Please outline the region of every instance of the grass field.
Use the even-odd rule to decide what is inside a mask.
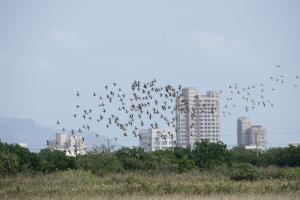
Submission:
[[[48,197],[39,197],[41,196],[33,197],[7,197],[3,200],[8,199],[41,200],[79,200],[116,200],[120,199],[127,200],[299,200],[299,193],[295,194],[234,194],[212,195],[207,196],[199,195],[188,195],[184,194],[172,195],[164,195],[160,196],[154,195],[125,195],[105,196],[101,195],[97,196],[84,196],[80,195],[76,196],[65,195]]]
[[[89,199],[128,199],[132,200],[139,199],[204,199],[210,200],[219,199],[247,199],[252,200],[296,199],[300,199],[300,179],[274,179],[251,181],[233,181],[221,175],[211,175],[207,173],[194,172],[187,174],[172,174],[168,175],[160,174],[153,175],[139,174],[117,174],[100,177],[88,172],[80,171],[66,171],[46,175],[22,176],[6,178],[0,179],[0,199],[20,199],[24,200],[31,199]]]

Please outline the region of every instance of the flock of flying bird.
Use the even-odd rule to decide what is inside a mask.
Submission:
[[[123,136],[128,136],[128,134],[134,134],[132,136],[142,138],[137,131],[142,127],[160,128],[158,124],[165,123],[167,127],[172,127],[176,129],[176,111],[183,112],[190,115],[192,119],[195,115],[195,108],[188,107],[188,102],[183,98],[178,98],[182,96],[181,92],[182,86],[180,85],[176,87],[169,85],[162,86],[158,85],[156,79],[144,83],[136,80],[131,84],[131,94],[126,94],[120,86],[116,83],[104,86],[105,94],[99,94],[95,91],[91,93],[91,97],[97,102],[97,106],[93,108],[90,107],[86,108],[79,104],[75,105],[76,112],[72,116],[80,121],[81,127],[71,130],[72,136],[77,132],[81,133],[83,130],[90,131],[92,122],[99,123],[103,123],[107,129],[113,126],[118,128],[123,132]],[[245,87],[241,87],[236,83],[230,85],[224,90],[220,90],[220,94],[226,95],[225,92],[229,94],[225,99],[224,107],[221,114],[225,117],[232,115],[232,109],[242,107],[247,113],[260,107],[274,106],[273,102],[267,97],[266,93],[277,90],[277,84],[285,85],[287,81],[287,77],[283,75],[269,77],[273,84],[269,90],[264,83],[253,84]],[[215,113],[216,107],[204,108],[199,109],[204,112]],[[298,87],[299,76],[295,76],[293,87]],[[78,90],[76,93],[77,98],[81,98],[81,94]],[[241,103],[241,105],[236,104],[238,99]],[[57,119],[57,125],[62,123]],[[277,70],[280,69],[280,66],[276,66]],[[95,137],[100,137],[97,133]],[[174,136],[169,133],[170,136]]]
[[[222,112],[223,116],[224,117],[232,115],[232,110],[236,108],[242,108],[245,112],[249,112],[252,110],[258,109],[260,107],[274,107],[274,104],[268,96],[272,92],[276,92],[280,88],[289,85],[297,89],[299,82],[299,76],[297,75],[292,79],[280,73],[281,71],[278,69],[282,68],[277,64],[276,69],[277,76],[269,76],[269,81],[271,81],[272,88],[270,84],[266,84],[262,82],[257,83],[242,87],[236,83],[229,85],[227,89],[229,89],[227,96],[225,99],[225,103],[224,108]],[[240,102],[239,105],[236,103]]]
[[[118,83],[114,83],[110,86],[104,86],[105,92],[104,96],[92,91],[91,96],[98,102],[96,108],[81,108],[81,105],[76,105],[76,113],[74,113],[72,117],[81,119],[82,125],[77,131],[81,133],[84,129],[89,131],[91,127],[90,123],[94,121],[98,123],[104,123],[106,128],[113,126],[117,127],[122,130],[124,137],[131,133],[136,137],[141,137],[138,133],[138,128],[145,126],[147,122],[153,122],[149,125],[153,128],[159,128],[159,121],[164,121],[167,126],[171,126],[175,128],[175,117],[170,118],[170,114],[175,115],[176,108],[175,104],[176,98],[180,94],[181,86],[175,88],[170,85],[162,86],[158,86],[155,79],[152,81],[144,83],[139,81],[134,81],[131,85],[132,94],[130,96],[124,92],[122,88],[118,87]],[[80,99],[81,95],[78,90],[75,95]],[[71,129],[72,135],[77,130]],[[113,105],[113,109],[109,110],[108,107],[110,107]],[[61,122],[57,120],[57,125]],[[114,113],[108,112],[112,110]],[[97,138],[100,135],[96,135]]]

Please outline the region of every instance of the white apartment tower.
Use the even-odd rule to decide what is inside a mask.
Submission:
[[[149,128],[151,129],[143,129],[139,131],[139,147],[143,149],[144,149],[145,152],[152,152],[158,150],[163,150],[171,148],[176,146],[176,141],[175,130],[173,129],[155,129]]]
[[[66,149],[66,148],[69,144],[68,145],[69,141],[69,137],[68,134],[64,132],[59,132],[61,133],[56,133],[56,143],[55,145],[58,150],[62,150]]]
[[[251,123],[250,118],[246,117],[239,117],[237,121],[237,142],[238,146],[245,146],[250,144],[249,139],[249,130],[251,127]]]
[[[266,139],[267,133],[265,127],[258,125],[251,126],[251,122],[249,118],[245,117],[240,117],[237,121],[237,142],[239,147],[243,147],[246,149],[253,149],[265,150],[267,146],[267,137]]]
[[[249,135],[250,139],[249,138],[250,146],[254,146],[258,149],[263,150],[265,150],[267,146],[266,131],[266,130],[263,126],[257,125],[256,126],[252,126],[249,131]]]
[[[219,107],[219,92],[212,91],[208,91],[206,94],[202,95],[198,93],[196,88],[183,88],[182,91],[181,96],[177,98],[176,107],[176,134],[177,146],[184,147],[193,147],[196,142],[206,139],[211,142],[215,142],[219,141],[220,137]]]

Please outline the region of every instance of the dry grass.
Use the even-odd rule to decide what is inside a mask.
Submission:
[[[50,197],[29,197],[5,198],[2,200],[10,199],[21,200],[61,200],[59,199],[66,200],[120,200],[118,199],[127,200],[242,200],[240,199],[247,200],[299,200],[300,193],[294,193],[290,194],[284,193],[286,194],[234,194],[212,195],[207,196],[193,195],[187,195],[183,194],[175,195],[167,195],[159,196],[155,195],[149,196],[134,195],[128,196],[129,195],[123,196],[118,195],[112,196],[93,196],[95,197],[87,196],[73,196],[65,195]]]
[[[29,199],[88,199],[128,199],[132,200],[139,199],[211,199],[249,199],[262,200],[275,199],[296,199],[300,194],[300,180],[296,179],[290,180],[282,179],[251,181],[244,181],[236,182],[219,175],[211,175],[204,173],[195,173],[176,175],[163,175],[121,174],[98,177],[88,172],[78,171],[69,171],[65,172],[58,172],[53,174],[24,177],[5,178],[0,180],[0,195],[1,199],[20,199],[24,200]]]

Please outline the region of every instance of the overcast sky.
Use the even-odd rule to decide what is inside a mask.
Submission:
[[[223,90],[231,84],[236,83],[243,86],[262,82],[269,88],[274,87],[268,79],[272,75],[285,75],[287,83],[270,96],[274,104],[274,108],[260,109],[246,114],[242,108],[232,111],[232,116],[221,120],[221,130],[222,140],[229,145],[236,145],[236,119],[243,115],[251,117],[254,124],[264,125],[269,132],[269,146],[285,145],[290,142],[300,142],[299,112],[300,114],[300,88],[292,87],[296,75],[300,75],[300,1],[295,0],[235,1],[177,1],[173,0],[167,1],[158,0],[146,1],[137,0],[115,1],[28,1],[1,0],[0,8],[0,117],[33,118],[39,125],[55,127],[56,120],[60,119],[68,128],[77,125],[71,117],[76,103],[75,93],[78,89],[84,95],[90,95],[93,90],[101,92],[104,85],[116,82],[127,88],[133,79],[151,81],[154,77],[161,83],[197,87],[200,93],[210,90]],[[108,135],[109,131],[102,128],[93,127],[95,131]],[[136,142],[125,139],[123,144],[132,144]],[[280,71],[276,71],[276,65],[280,65]]]

